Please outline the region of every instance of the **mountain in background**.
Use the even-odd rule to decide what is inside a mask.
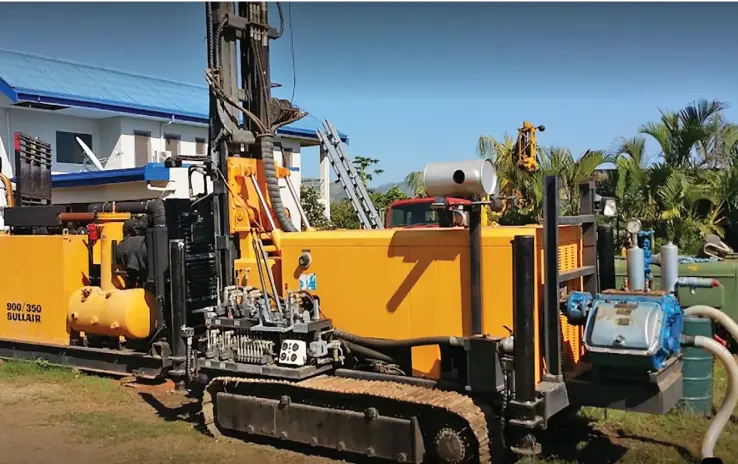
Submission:
[[[369,187],[370,191],[376,191],[380,193],[385,193],[396,186],[410,197],[413,193],[399,181],[395,183],[387,183],[374,187]],[[330,188],[330,197],[331,201],[341,201],[347,197],[341,185],[332,181]],[[320,179],[313,179],[307,178],[302,180],[303,186],[319,189],[320,187]]]

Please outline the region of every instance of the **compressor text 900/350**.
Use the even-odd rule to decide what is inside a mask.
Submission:
[[[9,302],[6,304],[7,314],[7,321],[13,321],[39,323],[41,322],[41,315],[42,309],[41,305],[35,304],[26,304],[14,302]]]

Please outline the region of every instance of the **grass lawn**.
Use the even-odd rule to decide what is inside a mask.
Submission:
[[[170,394],[163,388],[125,388],[115,379],[85,375],[73,370],[53,368],[41,363],[4,362],[0,366],[0,407],[4,413],[0,425],[0,447],[3,451],[3,464],[72,463],[76,464],[171,463],[185,464],[206,462],[212,464],[242,462],[276,463],[285,460],[295,463],[328,463],[337,461],[230,439],[214,440],[198,429],[196,420],[197,404],[177,394]],[[697,461],[703,436],[710,420],[677,412],[662,416],[648,415],[588,408],[580,411],[576,416],[561,420],[543,440],[546,456],[536,459],[525,459],[519,462],[528,464],[541,463],[691,463]],[[717,452],[726,463],[738,463],[738,424],[730,423],[718,441]],[[722,402],[726,386],[725,374],[721,368],[715,368],[715,407]]]

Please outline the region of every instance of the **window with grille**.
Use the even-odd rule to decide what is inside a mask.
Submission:
[[[173,157],[179,155],[180,141],[181,137],[178,135],[169,134],[165,134],[165,150],[170,152]]]
[[[206,153],[206,140],[203,138],[197,138],[195,139],[196,143],[196,154],[199,155],[205,155]]]

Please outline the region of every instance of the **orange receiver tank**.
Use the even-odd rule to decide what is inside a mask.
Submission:
[[[67,319],[72,329],[77,331],[100,336],[123,337],[130,339],[140,339],[148,337],[152,332],[155,325],[154,314],[155,300],[152,294],[141,288],[127,289],[119,289],[123,282],[113,273],[115,257],[112,252],[112,242],[123,240],[123,222],[131,216],[126,213],[100,213],[97,218],[102,227],[100,243],[101,287],[86,286],[78,289],[70,296],[67,309]]]
[[[152,332],[154,325],[152,308],[154,304],[153,294],[143,289],[112,290],[106,291],[98,287],[82,287],[74,292],[70,298],[68,306],[68,319],[72,329],[89,334],[116,337],[121,336],[131,339],[140,339],[148,337]]]

